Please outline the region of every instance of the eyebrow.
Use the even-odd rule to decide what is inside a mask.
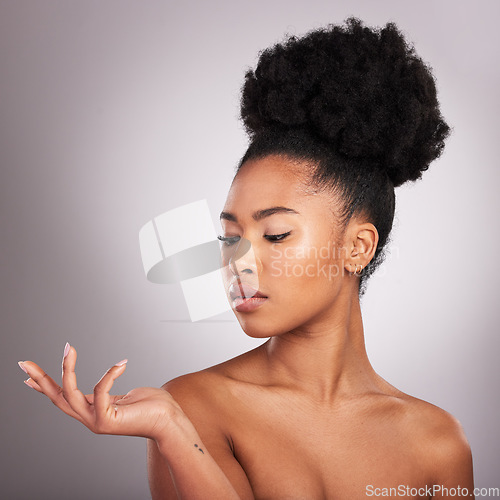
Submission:
[[[278,213],[285,213],[298,214],[300,213],[290,208],[279,206],[273,207],[256,211],[252,216],[255,221],[259,221],[265,218]],[[221,221],[222,219],[230,221],[237,222],[237,218],[233,213],[221,211],[220,217]]]

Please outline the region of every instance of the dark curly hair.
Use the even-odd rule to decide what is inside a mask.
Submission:
[[[352,216],[363,214],[378,229],[379,241],[375,255],[360,277],[360,296],[364,293],[366,280],[382,261],[393,222],[395,206],[394,188],[406,182],[419,179],[432,160],[440,156],[450,129],[441,116],[434,78],[429,67],[417,55],[393,22],[381,29],[365,27],[358,18],[348,18],[343,25],[333,25],[312,31],[300,38],[293,36],[261,52],[256,69],[247,71],[241,97],[241,117],[251,142],[238,167],[237,172],[246,161],[276,154],[314,164],[311,181],[317,187],[330,189],[339,195],[343,205],[339,218],[345,230]]]

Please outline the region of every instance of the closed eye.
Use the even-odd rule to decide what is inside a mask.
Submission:
[[[228,237],[220,236],[220,235],[216,237],[227,246],[230,246],[238,242],[240,238],[239,236],[229,237]]]
[[[267,235],[263,236],[269,241],[274,242],[280,241],[287,237],[291,232],[292,231],[288,231],[288,232],[276,235]]]
[[[264,238],[271,242],[277,242],[282,240],[292,233],[289,230],[288,232],[280,234],[272,235],[264,235]],[[237,236],[231,237],[226,237],[220,235],[216,237],[227,246],[229,246],[233,245],[239,241],[241,237]]]

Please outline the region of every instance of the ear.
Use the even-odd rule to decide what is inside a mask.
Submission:
[[[378,232],[376,228],[373,224],[366,222],[361,223],[353,219],[349,224],[346,232],[344,241],[345,249],[345,254],[344,267],[349,273],[361,275],[362,271],[368,264],[372,260],[376,250],[379,238]]]

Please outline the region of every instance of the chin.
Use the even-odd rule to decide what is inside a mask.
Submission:
[[[267,338],[276,334],[271,331],[273,330],[269,327],[265,328],[260,321],[256,321],[247,314],[243,314],[233,311],[242,329],[246,335],[252,338]]]
[[[242,329],[246,335],[252,338],[267,338],[283,334],[293,328],[294,326],[290,324],[290,318],[280,318],[275,315],[271,320],[268,315],[259,316],[257,313],[240,313],[233,310],[234,313]]]

